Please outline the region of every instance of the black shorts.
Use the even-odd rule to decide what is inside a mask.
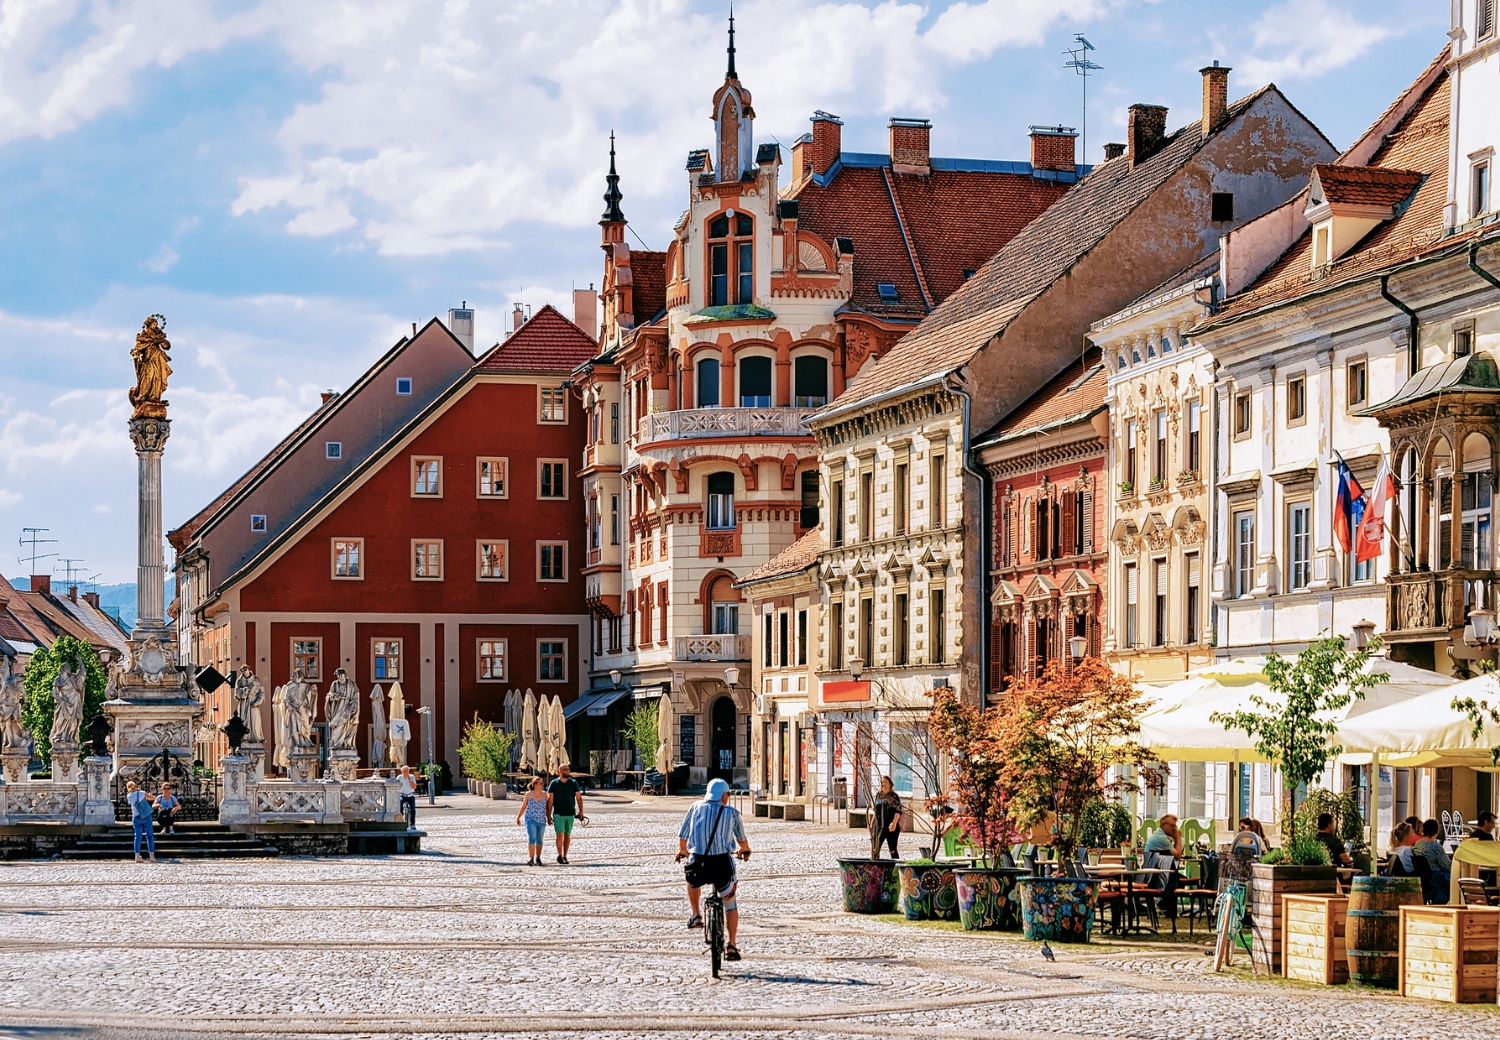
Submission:
[[[694,873],[702,885],[713,885],[716,891],[722,895],[734,885],[735,873],[732,854],[701,856],[694,854],[692,858],[694,865]]]

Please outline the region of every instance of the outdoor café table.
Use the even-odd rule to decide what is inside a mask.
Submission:
[[[612,772],[617,776],[634,777],[639,777],[643,779],[647,771],[643,770],[616,770]],[[631,781],[627,780],[627,785]]]
[[[1130,868],[1122,864],[1100,864],[1084,866],[1090,877],[1096,877],[1102,880],[1119,880],[1123,877],[1126,887],[1127,920],[1121,928],[1140,932],[1145,930],[1139,924],[1139,918],[1134,908],[1134,883],[1136,875],[1169,875],[1177,872],[1163,868]]]

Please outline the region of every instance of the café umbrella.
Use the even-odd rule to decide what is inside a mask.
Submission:
[[[659,714],[658,723],[659,739],[656,751],[656,769],[665,776],[671,771],[671,738],[673,718],[674,718],[670,696],[664,695],[659,698]]]
[[[553,772],[559,772],[563,766],[572,767],[566,747],[566,723],[560,696],[553,696],[551,711],[551,718],[554,741],[554,753]]]
[[[521,732],[521,759],[519,765],[521,771],[534,771],[537,765],[536,699],[531,690],[527,688],[522,701]]]

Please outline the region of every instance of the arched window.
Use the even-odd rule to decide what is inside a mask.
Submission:
[[[732,219],[727,212],[715,218],[709,225],[710,306],[721,306],[733,303],[748,304],[753,302],[754,288],[753,249],[753,221],[747,214],[735,214]]]
[[[828,364],[825,358],[815,355],[794,358],[794,407],[822,407],[827,403],[828,391]]]
[[[696,367],[697,407],[718,407],[720,403],[720,361],[716,358],[703,358],[698,361]]]
[[[772,363],[770,358],[759,356],[744,357],[739,364],[740,407],[767,407],[771,406]]]
[[[726,576],[715,580],[711,588],[710,599],[712,634],[739,634],[739,621],[738,611],[740,595],[733,587],[733,578]]]
[[[1431,533],[1433,540],[1429,559],[1434,569],[1448,569],[1452,564],[1452,533],[1454,472],[1452,448],[1445,438],[1438,438],[1428,448],[1428,471],[1431,479],[1432,495],[1431,509],[1432,515]]]
[[[710,530],[732,530],[736,525],[734,498],[734,479],[731,473],[713,473],[706,478],[707,496],[707,516],[706,527]]]
[[[1490,442],[1483,434],[1475,432],[1468,435],[1463,442],[1462,453],[1463,483],[1461,495],[1461,566],[1467,569],[1489,570],[1493,565],[1493,537],[1492,514],[1493,483]]]

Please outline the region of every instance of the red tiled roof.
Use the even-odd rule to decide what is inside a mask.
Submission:
[[[915,381],[961,367],[1029,305],[1068,272],[1141,203],[1187,163],[1205,141],[1200,122],[1194,122],[1168,136],[1156,152],[1132,168],[1127,155],[1103,163],[1011,239],[990,261],[874,365],[866,365],[832,407],[858,403]],[[1227,124],[1275,86],[1268,86],[1230,106]]]
[[[666,253],[662,251],[633,250],[630,254],[630,268],[632,275],[632,305],[635,324],[640,326],[648,323],[664,310],[666,297]]]
[[[979,445],[1002,442],[1022,436],[1061,428],[1085,421],[1103,408],[1108,383],[1100,349],[1091,347],[1084,356],[1069,365],[981,439]]]
[[[0,637],[25,641],[34,641],[49,647],[62,635],[71,635],[99,649],[109,649],[110,645],[45,593],[16,590],[7,580],[0,576],[0,597],[8,600],[6,609],[0,612]]]
[[[1390,169],[1374,166],[1354,167],[1329,164],[1316,164],[1313,169],[1321,187],[1323,196],[1328,202],[1361,205],[1394,206],[1405,200],[1423,179],[1424,173],[1412,170]]]
[[[474,365],[476,371],[571,371],[597,354],[597,343],[549,304],[544,306],[507,339],[493,348]]]
[[[808,178],[791,196],[799,202],[798,225],[831,242],[840,236],[853,240],[855,250],[853,308],[879,317],[919,320],[929,312],[902,229],[903,223],[934,307],[963,285],[966,272],[977,271],[1012,237],[1067,191],[1070,185],[1025,174],[938,169],[925,176],[895,173],[886,168],[842,166],[825,187]],[[882,303],[878,290],[880,283],[895,284],[899,298],[897,304]]]
[[[820,546],[820,528],[814,528],[765,564],[753,571],[740,581],[741,585],[773,578],[792,575],[802,571],[816,562]]]
[[[1447,199],[1450,82],[1446,72],[1435,79],[1370,160],[1370,167],[1388,168],[1403,177],[1425,176],[1403,212],[1373,229],[1365,239],[1330,266],[1314,272],[1311,263],[1312,236],[1310,228],[1246,290],[1229,299],[1223,309],[1200,328],[1214,327],[1269,306],[1284,304],[1312,292],[1322,292],[1438,249],[1447,249],[1470,235],[1445,236],[1442,215]]]

